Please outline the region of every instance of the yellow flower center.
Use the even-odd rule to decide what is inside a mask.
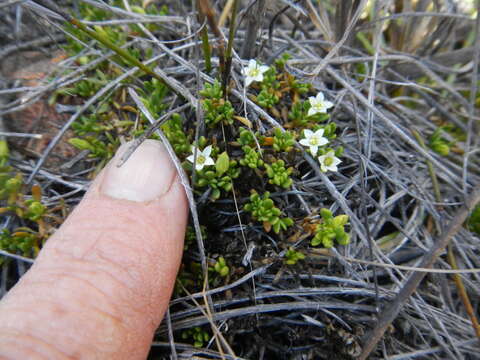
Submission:
[[[310,145],[312,145],[313,146],[318,145],[318,141],[317,137],[311,137],[309,141]]]
[[[197,163],[201,165],[205,163],[206,159],[203,155],[198,155],[197,158]]]
[[[332,157],[327,157],[326,159],[325,157],[324,163],[327,167],[328,166],[332,165],[334,160],[333,159]]]
[[[257,77],[259,74],[259,69],[257,68],[253,68],[249,70],[249,77]]]

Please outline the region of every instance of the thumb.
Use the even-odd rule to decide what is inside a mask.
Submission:
[[[154,332],[166,311],[181,259],[187,215],[187,202],[174,166],[162,144],[153,140],[146,140],[120,168],[116,166],[129,145],[123,145],[112,160],[93,183],[85,197],[58,231],[49,239],[32,267],[0,303],[0,358],[31,359],[60,359],[64,358],[107,359],[141,359],[147,356]]]

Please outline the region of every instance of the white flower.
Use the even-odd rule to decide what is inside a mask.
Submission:
[[[341,163],[341,160],[336,157],[334,151],[330,151],[326,154],[318,157],[318,160],[321,166],[321,170],[324,172],[331,171],[338,171],[337,165]]]
[[[311,106],[309,110],[307,116],[311,116],[318,113],[326,113],[329,108],[333,107],[333,103],[324,99],[324,96],[322,92],[319,92],[316,97],[309,97],[309,102]]]
[[[324,145],[328,143],[328,139],[324,137],[323,138],[324,130],[325,129],[320,129],[315,132],[312,131],[305,128],[304,133],[305,138],[300,140],[300,144],[304,146],[309,147],[311,153],[315,156],[317,153],[319,147]]]
[[[204,166],[214,165],[215,163],[213,159],[210,156],[212,150],[212,146],[210,145],[206,147],[205,147],[203,151],[202,151],[197,148],[197,152],[196,161],[195,167],[197,171],[202,170]],[[195,147],[192,147],[192,155],[186,158],[189,162],[194,163],[194,161]]]
[[[263,81],[263,73],[264,73],[269,70],[269,67],[264,65],[259,65],[256,60],[252,59],[250,59],[247,67],[243,68],[242,72],[245,77],[245,86],[249,86],[253,81],[259,81],[259,82]]]

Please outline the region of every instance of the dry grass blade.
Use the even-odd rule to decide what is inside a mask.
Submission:
[[[380,315],[377,325],[365,338],[368,339],[365,343],[360,359],[365,359],[369,356],[389,325],[395,318],[402,308],[407,300],[415,290],[420,282],[424,277],[426,273],[418,272],[414,272],[409,278],[401,290],[393,303],[389,305]],[[459,231],[471,210],[480,202],[480,186],[477,186],[469,197],[464,206],[450,223],[441,236],[428,251],[421,261],[419,266],[425,268],[431,267],[440,254],[447,246],[452,237]]]

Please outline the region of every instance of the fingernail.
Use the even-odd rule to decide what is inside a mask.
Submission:
[[[168,191],[175,175],[176,171],[174,166],[165,148],[159,141],[153,140],[146,140],[135,150],[124,164],[118,167],[123,155],[129,148],[132,142],[124,144],[120,147],[115,156],[107,167],[105,176],[100,187],[100,192],[113,198],[141,202],[152,201]]]

